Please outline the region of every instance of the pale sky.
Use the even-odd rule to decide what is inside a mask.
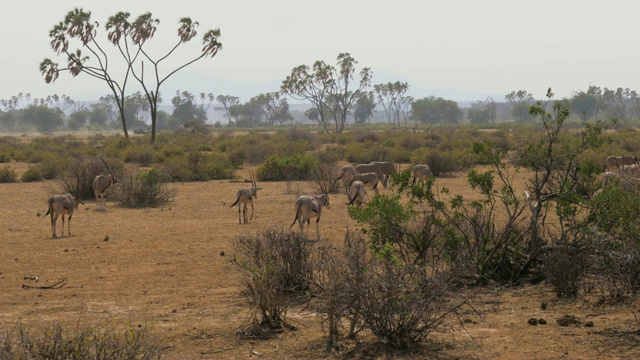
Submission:
[[[109,93],[104,82],[81,75],[75,79],[65,72],[53,85],[45,83],[37,67],[46,56],[64,65],[66,59],[55,54],[49,46],[48,31],[76,6],[92,12],[92,19],[100,24],[99,36],[105,49],[113,48],[106,40],[104,26],[108,17],[119,11],[131,12],[131,21],[148,10],[161,22],[149,49],[163,55],[175,42],[178,19],[187,16],[200,23],[198,36],[168,61],[165,73],[173,69],[170,65],[180,63],[199,54],[202,35],[209,29],[220,28],[223,48],[214,59],[203,59],[180,72],[181,76],[202,77],[191,89],[178,79],[162,87],[163,94],[171,95],[177,90],[233,95],[236,88],[220,89],[215,86],[216,79],[240,83],[259,94],[267,83],[276,85],[267,91],[278,91],[278,85],[296,66],[320,60],[334,64],[338,53],[349,52],[358,62],[358,69],[369,67],[373,70],[373,84],[394,80],[407,81],[410,86],[409,95],[418,90],[451,89],[477,94],[482,101],[487,94],[497,95],[496,101],[504,101],[504,95],[514,90],[527,90],[540,99],[551,86],[558,97],[569,96],[575,91],[588,89],[589,84],[610,88],[625,87],[640,91],[640,30],[637,18],[640,11],[640,1],[545,0],[531,1],[509,0],[453,0],[449,1],[409,0],[381,1],[328,0],[318,1],[292,0],[163,1],[153,0],[85,0],[25,1],[8,2],[0,13],[1,40],[4,48],[0,61],[0,99],[7,99],[21,92],[43,97],[53,94],[66,94],[75,99]],[[113,64],[120,60],[113,55]]]

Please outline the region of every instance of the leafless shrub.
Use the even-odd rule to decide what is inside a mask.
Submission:
[[[334,179],[336,173],[338,173],[338,167],[334,164],[320,164],[312,170],[312,181],[314,188],[317,193],[336,193],[339,191],[340,183]]]
[[[8,360],[29,359],[50,359],[55,360],[78,359],[116,360],[123,359],[140,359],[144,360],[159,359],[167,347],[162,345],[162,340],[152,333],[151,329],[146,326],[132,327],[119,327],[112,323],[96,327],[69,326],[59,323],[50,325],[38,332],[32,331],[23,324],[18,325],[15,329],[6,329],[6,336],[0,340],[0,358]]]
[[[169,188],[167,183],[162,180],[159,171],[152,169],[138,174],[136,176],[130,175],[128,178],[126,177],[120,181],[115,194],[120,206],[129,207],[153,207],[165,204],[171,202],[176,197],[177,189],[173,188]]]
[[[253,336],[266,335],[272,330],[277,330],[290,327],[287,322],[286,315],[289,308],[294,303],[308,290],[313,274],[312,256],[315,243],[303,234],[275,228],[271,228],[252,236],[245,236],[237,238],[233,245],[237,254],[236,263],[242,275],[250,297],[252,312],[251,323],[246,332]]]
[[[558,297],[576,297],[582,285],[588,263],[589,246],[583,242],[578,241],[562,244],[558,244],[544,248],[544,253],[542,256],[542,261],[546,276]]]
[[[93,186],[93,181],[96,175],[103,174],[108,174],[107,170],[98,157],[83,156],[72,160],[67,169],[59,180],[62,187],[62,191],[70,193],[81,199],[89,199],[94,197]],[[108,160],[110,166],[118,178],[122,168],[120,163]]]

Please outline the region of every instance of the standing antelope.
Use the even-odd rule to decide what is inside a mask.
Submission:
[[[428,165],[421,165],[419,164],[414,166],[411,170],[411,172],[413,176],[412,184],[415,184],[417,180],[418,181],[422,180],[424,181],[433,176],[433,175]]]
[[[97,207],[100,210],[101,202],[106,210],[106,192],[109,187],[118,183],[116,178],[111,170],[109,166],[102,156],[100,156],[100,159],[106,167],[110,174],[111,175],[98,175],[94,178],[93,183],[93,189],[96,197]]]
[[[68,236],[71,236],[70,226],[73,213],[79,204],[85,204],[82,201],[69,193],[66,193],[62,195],[54,195],[48,199],[48,210],[45,216],[51,214],[52,238],[57,238],[56,229],[56,224],[59,216],[62,216],[62,226],[61,235],[64,236],[65,215],[68,215]]]
[[[362,208],[365,202],[367,195],[365,186],[362,181],[353,181],[350,188],[349,194],[347,194],[350,200],[347,205],[351,205],[355,203],[359,208]],[[353,194],[353,198],[351,198],[351,194]]]
[[[380,179],[378,175],[379,174],[373,173],[375,172],[371,172],[369,173],[363,173],[357,174],[354,176],[352,181],[350,185],[352,185],[355,181],[359,181],[363,183],[364,186],[367,186],[373,190],[374,190],[376,196],[379,192],[377,188]],[[353,187],[348,188],[351,190],[352,188]]]
[[[291,228],[299,220],[300,231],[304,232],[304,223],[306,222],[308,226],[307,231],[310,226],[310,218],[316,217],[316,227],[318,237],[319,235],[319,225],[318,225],[321,215],[322,208],[325,206],[330,209],[329,198],[328,194],[318,195],[315,194],[311,195],[303,195],[298,198],[295,203],[296,214],[293,222],[290,227]]]
[[[634,155],[633,157],[627,156],[608,156],[605,161],[605,164],[603,168],[603,172],[606,171],[619,171],[626,165],[633,165],[638,163],[638,158]]]
[[[239,223],[242,224],[242,219],[240,214],[242,206],[243,217],[245,225],[247,222],[247,204],[251,204],[251,211],[250,220],[252,220],[254,210],[253,199],[257,199],[257,191],[262,188],[257,187],[257,184],[254,173],[250,171],[250,175],[252,184],[252,188],[242,188],[237,191],[236,200],[230,207],[238,205],[238,211]]]
[[[383,187],[385,188],[387,187],[387,183],[385,175],[385,168],[383,165],[372,163],[368,164],[359,164],[354,167],[356,174],[373,173],[377,174],[380,181],[382,181]]]

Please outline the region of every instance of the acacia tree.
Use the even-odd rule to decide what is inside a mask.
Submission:
[[[161,100],[159,91],[163,82],[183,68],[205,57],[214,57],[221,48],[219,29],[210,30],[204,34],[201,54],[172,70],[164,77],[160,77],[159,64],[169,57],[181,45],[188,42],[196,36],[196,27],[200,24],[187,17],[181,18],[179,22],[177,43],[164,55],[155,60],[145,51],[144,44],[153,38],[159,20],[153,18],[151,13],[142,14],[133,23],[129,22],[130,12],[119,12],[109,18],[105,26],[109,42],[116,47],[125,62],[126,70],[121,84],[112,78],[108,65],[109,57],[95,39],[99,23],[91,21],[91,13],[78,8],[68,13],[64,21],[55,26],[49,33],[52,49],[58,54],[66,54],[70,64],[65,68],[61,68],[50,59],[45,59],[39,66],[47,84],[57,79],[60,71],[68,71],[74,76],[84,73],[104,81],[111,90],[116,100],[122,121],[125,137],[128,137],[124,108],[125,88],[130,75],[134,77],[141,85],[149,103],[152,129],[151,134],[151,142],[155,141],[158,105]],[[87,50],[96,58],[90,65],[90,57],[83,55],[80,49],[72,53],[69,49],[69,39],[78,39]],[[153,81],[146,83],[143,58],[152,64]]]
[[[517,91],[513,91],[505,96],[505,99],[509,101],[512,105],[511,113],[516,119],[516,120],[521,122],[533,120],[534,116],[529,112],[529,108],[533,102],[533,95],[524,90],[519,90]]]
[[[572,111],[578,114],[582,121],[588,121],[591,117],[596,116],[602,111],[605,105],[603,101],[602,92],[601,88],[593,85],[590,85],[587,91],[576,91],[570,101]]]
[[[404,94],[408,91],[409,87],[408,83],[397,81],[395,83],[389,82],[385,84],[380,84],[374,85],[374,90],[377,100],[383,107],[390,124],[396,123],[400,124],[400,117],[403,106],[407,103],[403,102]]]
[[[355,66],[358,62],[348,53],[340,53],[337,58],[337,68],[322,61],[316,61],[312,67],[301,65],[293,69],[291,73],[283,82],[281,86],[281,92],[295,99],[309,101],[317,109],[320,122],[326,132],[330,134],[329,125],[330,119],[324,116],[328,112],[333,119],[335,127],[334,132],[339,133],[343,132],[349,110],[353,108],[354,104],[360,93],[370,85],[371,79],[371,69],[365,67],[360,72],[356,90],[350,90],[356,71]]]
[[[238,97],[233,96],[229,95],[217,95],[216,100],[222,105],[222,109],[224,109],[225,110],[228,121],[231,121],[230,107],[235,105],[239,105],[240,101]],[[216,110],[218,109],[220,108],[216,108]]]
[[[602,94],[602,97],[607,107],[610,119],[619,119],[621,120],[626,118],[627,109],[630,103],[631,104],[639,97],[637,92],[628,88],[619,87],[615,90],[609,89],[605,87]]]
[[[497,105],[494,98],[489,96],[485,99],[484,103],[487,111],[489,115],[489,120],[493,123],[495,123],[497,118]]]

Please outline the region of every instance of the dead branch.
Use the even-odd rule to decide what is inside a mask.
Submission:
[[[201,354],[206,355],[219,353],[231,350],[237,349],[239,347],[237,346],[233,347],[225,348],[213,351],[201,351]]]
[[[53,284],[48,286],[33,286],[25,284],[21,285],[23,289],[59,289],[65,286],[67,282],[67,278],[63,278]]]

